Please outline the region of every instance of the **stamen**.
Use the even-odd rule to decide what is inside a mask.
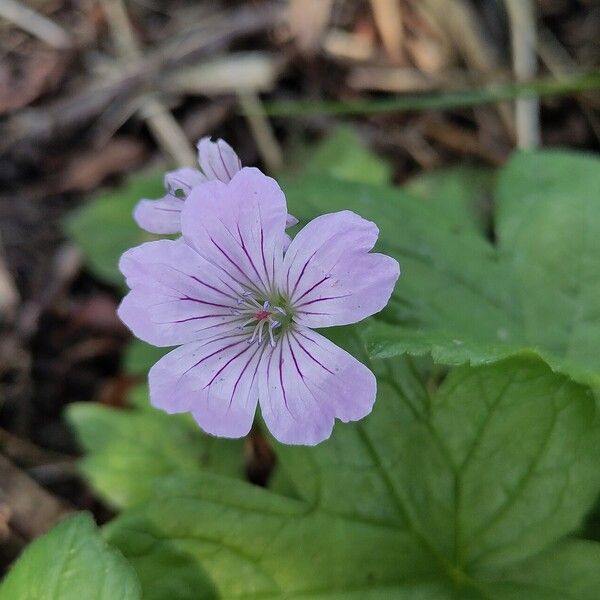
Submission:
[[[273,335],[273,329],[274,329],[282,324],[281,323],[273,320],[270,323],[268,330],[270,341],[270,345],[275,348],[275,343]]]
[[[238,326],[238,329],[243,329],[249,326],[253,327],[252,333],[247,341],[248,344],[252,344],[256,340],[258,344],[262,343],[264,338],[268,335],[269,343],[274,348],[276,344],[274,334],[274,330],[282,326],[283,321],[280,317],[288,317],[287,313],[285,309],[279,306],[272,307],[269,300],[263,300],[262,303],[256,298],[253,292],[247,291],[242,293],[238,301],[239,308],[232,310],[233,314],[238,315],[242,317],[241,322]]]

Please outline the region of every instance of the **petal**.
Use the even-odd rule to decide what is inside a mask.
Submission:
[[[296,322],[309,327],[324,327],[354,323],[380,311],[387,304],[399,275],[399,265],[395,259],[381,254],[369,253],[378,237],[377,226],[348,210],[336,213],[324,215],[313,220],[296,235],[285,254],[281,285],[287,292],[296,313]]]
[[[184,167],[173,171],[167,172],[164,179],[165,187],[172,195],[177,195],[177,191],[181,190],[184,194],[186,196],[192,188],[196,185],[206,182],[207,180],[206,176],[197,169],[188,167]]]
[[[151,233],[160,234],[169,234],[181,232],[181,212],[184,202],[183,200],[171,194],[168,194],[161,199],[157,200],[150,200],[144,199],[139,201],[134,209],[133,216],[139,227]]]
[[[298,224],[299,220],[295,217],[292,215],[288,214],[286,220],[286,228],[292,227],[297,224]]]
[[[259,370],[259,397],[262,415],[271,433],[282,443],[314,445],[328,438],[331,434],[336,417],[345,422],[359,420],[371,412],[376,397],[376,379],[372,372],[348,353],[317,333],[301,326],[281,337],[276,347],[263,357]]]
[[[120,304],[118,311],[119,316],[138,338],[156,346],[170,346],[226,334],[238,325],[239,319],[234,313],[242,290],[223,273],[217,270],[194,252],[182,239],[176,241],[164,240],[146,243],[124,253],[120,262],[120,267],[131,290]]]
[[[287,211],[284,194],[275,181],[254,168],[244,168],[227,184],[214,181],[195,187],[187,198],[182,214],[182,231],[185,239],[200,255],[248,288],[263,293],[272,289],[275,275],[281,268],[285,238],[284,233]]]
[[[211,141],[210,137],[204,137],[197,143],[198,151],[198,159],[201,169],[209,180],[218,180],[226,183],[230,181],[234,176],[242,167],[240,160],[230,145],[220,138],[215,142]]]
[[[210,434],[227,437],[241,437],[247,434],[251,428],[258,398],[257,385],[257,368],[265,346],[247,344],[248,335],[237,333],[231,336],[206,342],[197,342],[183,345],[165,356],[152,367],[149,374],[150,397],[152,405],[169,413],[191,411],[199,426]]]

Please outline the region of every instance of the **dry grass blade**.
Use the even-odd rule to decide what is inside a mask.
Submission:
[[[243,113],[248,122],[260,153],[269,170],[272,172],[279,170],[283,164],[282,151],[260,101],[257,95],[252,93],[240,93],[239,96],[240,105]]]
[[[253,92],[266,92],[272,90],[284,65],[284,59],[272,53],[255,51],[233,53],[199,65],[183,69],[168,78],[168,85],[175,92],[208,95],[226,94],[244,91]]]
[[[497,51],[491,44],[489,40],[484,34],[484,30],[477,14],[471,5],[461,0],[423,0],[417,4],[422,10],[426,10],[432,18],[436,20],[440,27],[445,30],[449,37],[459,50],[466,63],[475,70],[483,73],[497,70],[499,65]]]
[[[287,18],[292,35],[296,38],[296,42],[301,51],[308,54],[314,54],[319,48],[322,37],[330,17],[333,4],[333,0],[290,0],[289,2]]]
[[[160,147],[180,166],[193,166],[196,162],[196,157],[184,133],[170,112],[161,101],[154,97],[149,96],[142,98],[142,105],[139,112],[147,122],[149,128]],[[129,61],[140,62],[142,56],[131,26],[122,0],[104,0],[103,4],[108,21],[111,28],[117,50],[121,57]]]
[[[355,89],[362,90],[388,91],[398,93],[430,91],[439,89],[447,90],[458,89],[467,85],[470,81],[468,73],[464,71],[454,70],[447,71],[435,76],[430,76],[417,69],[410,68],[373,65],[374,66],[360,66],[353,69],[348,77],[348,84]]]
[[[370,60],[375,56],[375,46],[372,37],[348,32],[342,29],[331,28],[327,33],[323,41],[323,48],[326,53],[338,60],[344,61],[363,62]]]
[[[14,0],[2,0],[0,3],[0,16],[11,22],[41,40],[58,49],[66,49],[72,46],[72,41],[71,37],[64,29],[48,18],[29,7],[22,4]]]
[[[537,69],[535,9],[531,0],[505,0],[506,7],[510,22],[512,52],[513,60],[513,69],[518,81],[526,81],[535,77]],[[524,149],[537,147],[540,142],[539,102],[537,98],[516,100],[516,126],[517,146]]]
[[[392,60],[397,60],[401,58],[403,45],[404,33],[403,27],[402,12],[399,0],[370,0],[375,22],[383,43],[388,54]]]

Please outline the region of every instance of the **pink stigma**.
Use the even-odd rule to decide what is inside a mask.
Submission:
[[[255,318],[259,321],[266,319],[270,317],[272,313],[270,311],[262,310],[255,313]]]

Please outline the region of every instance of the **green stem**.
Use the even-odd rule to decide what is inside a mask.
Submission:
[[[303,100],[293,101],[276,101],[263,104],[266,115],[273,117],[289,117],[315,115],[343,116],[388,113],[396,113],[429,109],[447,109],[467,107],[508,101],[520,98],[552,96],[561,96],[600,90],[600,71],[593,72],[559,79],[538,79],[528,82],[494,84],[483,87],[445,92],[403,95],[391,98],[359,99],[352,101],[323,101],[319,102]]]

